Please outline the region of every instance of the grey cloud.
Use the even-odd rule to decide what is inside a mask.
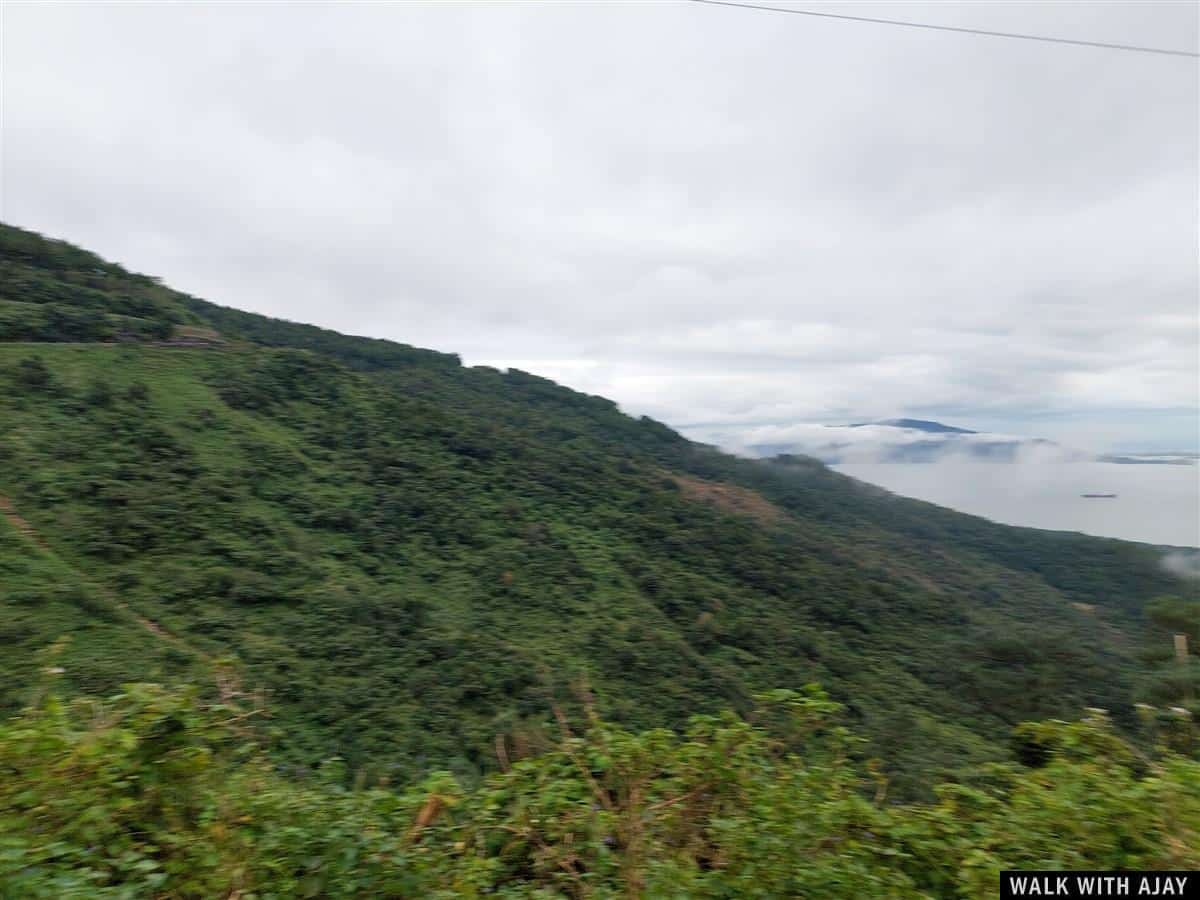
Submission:
[[[78,242],[217,302],[462,353],[466,361],[529,368],[676,424],[774,425],[958,411],[1005,420],[1007,430],[1045,435],[1048,415],[1099,448],[1150,436],[1164,446],[1198,441],[1197,66],[1188,60],[919,32],[681,4],[387,5],[7,4],[4,34],[3,218]],[[1200,32],[1193,5],[1137,3],[1038,4],[856,4],[853,11],[1009,30],[1190,47]]]

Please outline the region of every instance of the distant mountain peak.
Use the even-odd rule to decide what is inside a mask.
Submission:
[[[947,425],[935,421],[906,418],[897,418],[852,424],[846,427],[862,427],[870,425],[880,425],[917,430],[929,433],[942,433],[975,434],[975,431]]]

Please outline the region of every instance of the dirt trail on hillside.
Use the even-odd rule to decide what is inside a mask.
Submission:
[[[45,541],[27,521],[17,513],[11,501],[4,495],[0,493],[0,511],[14,528],[19,533],[31,540],[43,549],[49,549]]]
[[[46,541],[28,521],[18,514],[12,502],[7,496],[0,494],[0,513],[4,516],[17,532],[47,552],[53,553]],[[105,588],[100,588],[107,598],[122,611],[131,617],[146,630],[160,639],[169,641],[183,647],[187,646],[182,640],[157,623],[131,610],[125,602],[115,597]],[[208,658],[206,653],[187,647],[192,652],[203,658]],[[78,574],[74,567],[59,557],[62,562]]]

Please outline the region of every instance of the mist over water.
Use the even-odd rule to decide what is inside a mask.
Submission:
[[[900,494],[1011,525],[1081,532],[1088,534],[1158,544],[1200,547],[1200,467],[1193,465],[1129,465],[1089,462],[1065,463],[993,463],[952,461],[930,464],[849,463],[830,466],[837,471]],[[1085,493],[1116,493],[1114,499],[1090,499],[1080,496]]]

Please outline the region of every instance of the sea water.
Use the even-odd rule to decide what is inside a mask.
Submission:
[[[1200,465],[1137,465],[1091,462],[1051,462],[989,463],[957,461],[927,464],[850,463],[831,466],[835,470],[903,495],[1007,524],[1079,532],[1134,541],[1193,547],[1200,547]],[[1087,493],[1117,494],[1115,498],[1084,498]]]

